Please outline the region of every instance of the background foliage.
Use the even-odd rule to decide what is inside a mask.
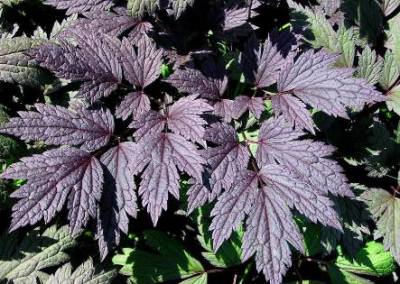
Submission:
[[[336,67],[355,68],[355,76],[366,80],[386,96],[388,101],[368,106],[359,112],[348,111],[349,119],[330,116],[316,109],[309,109],[316,127],[316,139],[338,148],[333,156],[342,166],[356,196],[352,199],[333,196],[334,206],[343,228],[343,232],[311,222],[300,214],[295,214],[295,221],[304,237],[305,255],[292,250],[292,264],[282,281],[287,283],[397,283],[400,271],[400,122],[400,0],[239,1],[243,5],[254,5],[254,12],[247,8],[244,19],[232,9],[224,9],[233,3],[216,0],[188,0],[164,1],[144,0],[113,1],[118,7],[128,8],[120,25],[156,34],[158,44],[173,48],[155,76],[172,81],[174,67],[186,63],[197,54],[210,53],[222,61],[236,85],[228,87],[237,96],[245,89],[244,76],[241,71],[239,50],[243,50],[249,33],[254,29],[258,38],[263,40],[275,32],[291,31],[300,43],[298,49],[323,49],[340,55],[335,62]],[[143,208],[138,209],[137,218],[131,220],[117,247],[111,248],[107,257],[97,246],[96,230],[91,226],[72,236],[66,226],[68,215],[62,212],[48,224],[39,223],[35,228],[29,226],[9,234],[12,206],[17,202],[9,196],[25,184],[25,180],[2,180],[0,182],[0,230],[0,283],[194,283],[264,283],[265,277],[257,271],[254,260],[241,261],[244,227],[240,226],[216,253],[213,248],[210,226],[213,203],[198,208],[187,214],[189,200],[169,200],[168,209],[154,227],[152,220]],[[32,49],[53,41],[79,20],[91,19],[87,28],[100,29],[96,21],[104,24],[106,18],[77,15],[78,10],[64,8],[70,6],[59,6],[59,10],[38,0],[0,0],[1,26],[0,51],[0,124],[4,125],[20,111],[32,110],[34,104],[63,105],[74,100],[79,86],[74,82],[58,78],[35,62],[30,53]],[[50,148],[42,142],[26,143],[12,136],[0,134],[0,159],[2,172],[23,157],[44,152]],[[190,182],[186,177],[179,184],[182,197],[189,190]],[[249,137],[258,137],[257,129],[249,129],[245,134]],[[159,92],[158,85],[146,89],[153,94]],[[262,111],[270,114],[272,106],[266,103]],[[164,82],[157,82],[164,88],[173,88]],[[105,104],[114,105],[112,98],[107,98]],[[108,6],[112,1],[96,1]],[[153,82],[140,82],[143,88]],[[63,1],[46,1],[54,5]],[[222,9],[222,20],[218,17]],[[129,114],[119,113],[126,118]],[[133,31],[129,36],[135,38]]]

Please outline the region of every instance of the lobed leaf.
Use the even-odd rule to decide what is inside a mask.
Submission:
[[[35,104],[37,112],[29,111],[19,112],[20,118],[13,118],[7,123],[0,127],[0,133],[3,133],[17,136],[27,141],[43,141],[47,144],[52,145],[67,145],[76,146],[81,145],[81,149],[89,151],[93,151],[105,146],[108,142],[114,130],[114,121],[111,113],[107,110],[91,110],[79,109],[75,112],[59,106],[54,106],[42,104]]]
[[[61,41],[59,45],[49,43],[41,46],[30,53],[33,58],[43,67],[48,69],[53,72],[60,78],[69,79],[69,80],[83,82],[77,95],[93,103],[103,97],[109,96],[118,86],[122,79],[122,69],[119,62],[120,46],[119,40],[106,35],[100,36],[96,33],[90,32],[80,32],[74,34],[74,39],[78,42],[79,49],[65,41]]]
[[[47,224],[51,221],[57,212],[61,211],[67,200],[68,212],[68,216],[71,232],[76,235],[87,223],[90,217],[96,218],[96,213],[97,203],[100,199],[103,186],[103,171],[99,161],[88,153],[82,150],[70,147],[45,151],[43,154],[37,154],[30,157],[24,158],[19,162],[14,164],[1,174],[1,178],[12,179],[26,179],[29,181],[11,194],[12,197],[20,199],[13,207],[11,229],[12,231],[27,225],[32,225],[43,219]]]
[[[400,219],[396,217],[400,209],[400,201],[397,197],[382,189],[373,188],[366,191],[360,196],[368,205],[373,218],[376,223],[377,230],[374,235],[376,239],[383,237],[384,248],[390,251],[398,263],[400,263],[400,246],[399,248],[400,240]]]
[[[112,0],[45,0],[45,4],[51,5],[57,8],[58,9],[67,10],[67,15],[70,15],[76,13],[81,13],[87,11],[93,10],[97,11],[100,10],[105,10],[111,7],[112,5]]]
[[[123,142],[104,153],[100,160],[105,167],[104,172],[105,180],[100,209],[98,213],[97,236],[99,243],[101,257],[104,259],[113,245],[118,245],[120,240],[120,231],[128,234],[129,216],[136,217],[138,208],[137,207],[136,187],[133,176],[128,167],[131,161],[135,159],[135,145],[131,142]]]

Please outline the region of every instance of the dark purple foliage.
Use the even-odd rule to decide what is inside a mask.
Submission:
[[[147,209],[151,216],[155,225],[161,213],[162,209],[167,210],[168,193],[171,193],[175,198],[179,199],[179,175],[178,170],[185,172],[198,181],[202,180],[203,165],[207,162],[201,155],[195,144],[188,141],[189,140],[203,144],[204,129],[206,122],[200,115],[213,109],[202,99],[197,99],[193,95],[181,99],[167,109],[164,115],[158,112],[152,111],[143,115],[140,119],[133,123],[131,127],[136,128],[135,136],[138,140],[136,158],[131,164],[131,169],[134,174],[138,174],[143,171],[141,183],[139,189],[143,204]],[[166,127],[175,133],[165,133]]]
[[[246,44],[241,60],[243,70],[247,80],[259,88],[264,88],[276,83],[279,75],[279,71],[285,63],[285,60],[276,46],[268,39],[263,44],[259,44],[258,40],[253,35]]]
[[[66,203],[72,233],[76,234],[88,224],[90,217],[96,220],[101,259],[120,242],[121,234],[129,231],[129,217],[135,217],[143,204],[156,226],[163,210],[167,210],[169,194],[180,199],[180,181],[184,179],[191,185],[188,191],[188,212],[192,211],[210,201],[217,200],[213,209],[211,227],[215,251],[244,223],[243,261],[255,255],[256,266],[271,283],[280,283],[291,262],[290,245],[303,252],[302,235],[293,219],[293,208],[312,221],[341,230],[341,225],[329,195],[352,197],[352,192],[340,165],[330,158],[336,150],[331,146],[304,137],[306,128],[308,135],[316,133],[309,106],[336,117],[348,118],[348,112],[386,99],[365,80],[352,77],[354,70],[333,67],[339,56],[322,50],[300,52],[299,36],[289,31],[274,32],[261,43],[252,33],[253,27],[249,21],[260,1],[232,1],[230,6],[220,8],[224,15],[223,27],[218,26],[218,38],[248,37],[241,53],[236,48],[231,54],[238,70],[233,70],[219,55],[203,51],[179,55],[167,28],[157,20],[139,21],[129,16],[126,9],[112,8],[112,0],[61,1],[49,0],[45,3],[81,16],[53,40],[31,50],[27,53],[42,67],[54,73],[57,78],[76,82],[77,95],[75,99],[86,101],[89,108],[66,107],[37,104],[36,111],[24,111],[0,128],[1,133],[17,136],[29,142],[39,141],[60,147],[22,160],[6,169],[0,177],[10,179],[27,179],[26,183],[11,195],[18,200],[13,209],[12,230],[41,221],[50,222]],[[195,1],[166,2],[173,10],[172,17],[178,18]],[[173,70],[163,81],[159,79],[165,56],[172,60]],[[337,1],[321,1],[321,8],[336,12]],[[266,107],[269,102],[273,106],[270,112]],[[242,73],[246,81],[239,81]]]
[[[48,151],[42,154],[23,159],[6,170],[1,176],[2,178],[15,179],[27,179],[28,182],[12,193],[12,197],[20,199],[14,206],[13,211],[11,229],[12,230],[43,220],[47,223],[50,222],[57,212],[61,210],[67,201],[68,211],[68,218],[70,222],[70,226],[72,234],[77,234],[81,229],[85,227],[90,217],[96,217],[97,204],[101,196],[103,185],[103,171],[100,162],[93,156],[89,153],[79,149],[67,147]]]
[[[72,111],[59,106],[55,106],[40,104],[35,104],[37,112],[19,112],[20,118],[13,118],[7,123],[0,128],[0,132],[17,136],[27,141],[43,141],[47,144],[52,145],[70,145],[72,146],[79,145],[82,150],[93,151],[105,146],[108,142],[114,130],[114,120],[112,114],[107,110],[90,110],[80,109],[76,111]]]
[[[66,41],[62,41],[59,45],[50,43],[43,45],[30,53],[41,66],[54,72],[58,77],[75,81],[82,82],[78,95],[92,103],[103,97],[109,96],[112,92],[116,90],[122,79],[122,68],[120,64],[120,41],[116,38],[105,35],[100,35],[96,33],[84,33],[80,32],[74,33],[74,38],[79,46],[77,47]]]
[[[139,23],[139,22],[126,14],[128,13],[124,10],[118,9],[118,13],[107,11],[91,11],[83,13],[84,18],[80,18],[72,23],[68,28],[62,31],[61,36],[64,37],[72,36],[76,33],[78,33],[84,29],[90,31],[96,32],[101,35],[106,34],[114,36],[118,36],[127,30],[136,27]]]
[[[220,97],[224,92],[226,88],[227,81],[226,77],[220,78],[207,77],[202,74],[199,70],[186,68],[187,69],[179,69],[173,74],[169,77],[167,81],[175,87],[181,92],[200,95],[201,97],[211,99],[216,99]]]
[[[313,51],[307,51],[299,56],[296,60],[290,58],[280,73],[277,85],[278,89],[279,95],[286,94],[294,95],[305,103],[330,115],[348,118],[346,109],[350,107],[359,110],[367,103],[385,101],[384,97],[363,79],[356,79],[351,77],[355,70],[344,68],[333,68],[332,66],[339,56],[333,54],[329,54],[324,51],[320,51],[316,53]],[[303,121],[304,109],[298,104],[291,108],[276,109],[282,113],[288,120],[294,124],[312,130],[312,125],[305,125]]]
[[[290,251],[286,242],[290,243],[302,252],[301,237],[297,227],[292,220],[290,208],[295,208],[312,221],[341,229],[333,204],[328,197],[328,191],[335,195],[352,195],[342,170],[335,162],[324,157],[332,154],[333,148],[318,142],[307,140],[297,140],[304,132],[294,130],[285,123],[283,117],[269,119],[262,124],[257,142],[247,141],[239,142],[235,129],[226,124],[216,124],[207,132],[205,139],[219,146],[206,149],[203,155],[207,160],[211,168],[209,185],[195,184],[189,192],[189,211],[218,196],[218,200],[212,212],[214,217],[211,227],[213,231],[214,249],[218,249],[248,214],[246,230],[243,246],[245,259],[256,253],[257,268],[273,283],[279,283],[282,276],[291,262]],[[258,143],[258,148],[254,160],[247,143]],[[277,260],[272,251],[279,250],[281,257]],[[252,170],[248,170],[249,160]],[[227,190],[221,195],[222,188]]]
[[[112,5],[112,0],[46,0],[45,3],[49,5],[55,6],[58,9],[65,9],[67,10],[67,14],[70,14],[79,13],[92,10],[104,10],[111,7]]]
[[[159,76],[160,69],[162,62],[163,51],[161,49],[157,49],[153,42],[149,38],[143,37],[138,43],[137,51],[135,51],[134,46],[128,40],[124,39],[121,46],[122,52],[122,64],[125,76],[128,81],[132,84],[136,86],[141,88],[145,88],[156,80]]]
[[[102,155],[100,160],[103,164],[105,168],[105,181],[101,206],[101,211],[99,210],[98,217],[97,238],[98,236],[101,256],[103,260],[113,246],[118,244],[120,240],[120,231],[127,233],[128,229],[129,220],[128,216],[136,217],[137,206],[136,188],[133,176],[128,167],[129,164],[136,158],[135,151],[135,144],[131,142],[124,142],[112,148]]]

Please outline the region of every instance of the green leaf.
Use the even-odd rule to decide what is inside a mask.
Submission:
[[[20,4],[25,1],[27,0],[0,0],[0,4],[1,4],[12,7],[12,6]]]
[[[338,28],[337,36],[337,40],[336,45],[333,49],[329,49],[333,52],[338,52],[342,55],[336,63],[336,66],[343,67],[352,67],[354,63],[356,43],[356,39],[353,28],[347,29],[342,26]]]
[[[179,242],[170,238],[163,233],[156,231],[144,231],[144,238],[146,245],[155,252],[149,252],[138,249],[133,249],[127,248],[123,249],[123,254],[117,255],[113,257],[113,263],[117,265],[123,265],[119,272],[124,275],[130,276],[130,282],[142,284],[151,283],[160,283],[171,280],[186,279],[204,273],[204,269],[200,262],[193,257]]]
[[[367,212],[365,203],[361,202],[356,199],[352,199],[339,197],[333,197],[335,211],[339,214],[344,230],[343,234],[337,230],[329,227],[321,226],[321,243],[327,252],[330,252],[335,249],[339,242],[342,243],[344,248],[348,254],[355,255],[363,244],[363,236],[366,234],[370,234],[367,223],[368,212]]]
[[[168,64],[162,64],[161,67],[161,71],[160,69],[161,76],[165,79],[169,77],[171,75],[172,71]]]
[[[400,85],[397,85],[390,90],[387,95],[388,99],[386,102],[386,104],[388,108],[390,111],[394,111],[396,114],[400,116]]]
[[[135,18],[141,19],[146,13],[151,15],[155,12],[158,7],[159,9],[159,0],[128,0],[127,8],[131,16]]]
[[[361,277],[355,274],[340,269],[334,265],[330,264],[328,267],[328,273],[331,280],[332,284],[373,284],[375,283],[367,279]]]
[[[348,257],[343,255],[339,255],[335,263],[336,266],[345,271],[360,274],[376,276],[383,276],[388,275],[395,270],[395,263],[393,258],[390,252],[385,251],[384,246],[380,243],[372,241],[366,244],[364,248],[363,248],[355,255],[354,260]]]
[[[91,258],[82,264],[72,273],[72,266],[69,262],[60,268],[52,275],[47,279],[46,284],[53,284],[57,283],[70,284],[78,283],[91,284],[104,284],[111,283],[111,281],[117,274],[115,270],[105,271],[96,271]]]
[[[399,65],[400,67],[400,14],[397,14],[397,15],[388,21],[389,28],[390,46],[393,52],[395,61],[398,67]]]
[[[359,65],[357,71],[357,76],[361,78],[365,78],[369,83],[373,85],[377,83],[381,77],[382,75],[383,64],[382,60],[379,60],[375,51],[371,50],[367,45],[367,47],[363,49],[362,53],[359,57]]]
[[[192,277],[181,282],[179,283],[182,284],[207,284],[208,280],[208,276],[207,273],[202,273],[202,274]]]
[[[35,279],[40,276],[42,270],[46,268],[55,266],[66,262],[70,257],[63,251],[76,245],[75,241],[70,234],[67,225],[57,229],[56,226],[52,226],[40,234],[38,229],[30,231],[27,236],[23,239],[18,248],[3,250],[0,256],[0,280],[10,281],[15,284],[22,283],[35,283]],[[0,244],[3,244],[4,239],[15,238],[13,234],[1,237]],[[11,240],[10,243],[15,244],[15,240]]]
[[[0,135],[0,162],[6,162],[4,161],[13,157],[13,156],[17,156],[23,152],[21,145],[19,144],[17,140],[13,138],[8,136]],[[9,117],[4,106],[0,105],[0,126],[5,123],[9,121]]]
[[[205,250],[202,254],[205,259],[211,264],[216,267],[224,268],[231,267],[237,265],[241,263],[241,256],[242,252],[241,248],[242,244],[242,240],[244,232],[242,226],[238,230],[234,232],[229,240],[225,242],[220,248],[216,254],[213,250],[211,234],[209,230],[210,222],[210,215],[209,217],[210,209],[207,205],[198,209],[193,213],[196,218],[197,227],[199,231],[197,238],[204,250]]]
[[[368,205],[373,218],[376,223],[377,229],[374,234],[375,239],[383,237],[384,248],[390,251],[398,263],[400,263],[400,199],[394,195],[382,189],[374,188],[363,193],[361,197]]]
[[[388,16],[397,9],[400,5],[400,0],[383,0],[382,6],[382,10],[383,10],[385,15]]]
[[[293,10],[291,14],[294,21],[294,24],[302,27],[306,26],[311,34],[306,35],[306,42],[309,43],[312,47],[317,48],[323,47],[332,52],[336,52],[342,55],[335,64],[340,67],[352,67],[354,62],[355,55],[356,37],[353,28],[347,29],[342,26],[336,32],[323,13],[319,10],[315,11],[300,5],[291,0],[288,0],[289,7]]]
[[[50,79],[49,73],[39,67],[27,55],[23,54],[30,49],[46,42],[42,39],[32,39],[25,37],[17,37],[15,38],[4,38],[0,39],[0,80],[10,83],[15,83],[31,86],[39,86],[48,82]]]
[[[298,24],[303,26],[307,24],[312,34],[313,35],[306,40],[315,48],[324,47],[330,50],[335,50],[337,42],[337,35],[336,33],[321,11],[317,11],[315,12],[307,7],[304,7],[298,4],[291,0],[288,0],[287,2],[290,8],[293,9],[292,15],[295,20]]]
[[[57,36],[63,31],[69,27],[77,20],[78,16],[78,14],[74,14],[66,18],[61,22],[55,22],[51,31],[50,36],[51,39],[56,39]]]
[[[308,256],[313,256],[321,252],[322,252],[323,248],[321,244],[321,233],[320,226],[316,224],[310,222],[303,218],[296,218],[296,221],[303,234],[303,238],[305,251],[305,255]]]
[[[194,0],[174,0],[176,1],[172,1],[172,5],[173,13],[175,17],[175,19],[178,19],[187,8],[188,6],[192,6],[194,4]]]
[[[392,52],[388,50],[385,54],[384,61],[383,69],[380,80],[379,81],[380,84],[384,90],[389,90],[396,82],[400,75],[400,68],[398,64],[396,63],[395,58]]]

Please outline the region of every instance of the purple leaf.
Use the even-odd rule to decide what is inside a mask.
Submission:
[[[207,79],[201,72],[195,69],[178,69],[168,78],[167,82],[174,86],[179,91],[184,93],[195,94],[200,95],[205,98],[212,98],[219,97],[220,93],[218,87]]]
[[[259,173],[245,170],[239,173],[231,188],[225,191],[219,198],[212,212],[213,219],[212,223],[214,251],[218,249],[225,239],[229,238],[233,230],[237,228],[247,215],[246,227],[242,246],[243,252],[243,262],[255,254],[256,266],[258,271],[263,271],[267,281],[274,283],[281,283],[283,277],[291,263],[291,254],[288,243],[292,245],[298,250],[303,252],[303,243],[301,235],[297,226],[293,220],[291,209],[294,208],[314,222],[319,221],[323,224],[342,229],[337,215],[333,208],[333,202],[326,196],[320,192],[314,190],[312,185],[299,180],[297,176],[289,171],[284,166],[270,164],[264,166]]]
[[[192,213],[195,209],[206,204],[209,200],[211,195],[211,185],[208,185],[210,177],[210,175],[207,171],[207,168],[203,173],[203,182],[198,182],[194,179],[189,180],[189,183],[190,187],[187,193],[188,200],[187,210],[188,214]]]
[[[246,145],[240,143],[237,138],[235,130],[230,125],[217,123],[211,128],[207,130],[205,139],[219,145],[216,147],[210,147],[205,150],[203,155],[208,162],[212,170],[211,178],[214,186],[213,191],[220,192],[222,188],[229,189],[236,178],[237,173],[247,168],[250,155]]]
[[[248,25],[249,9],[247,8],[239,8],[237,9],[227,9],[225,10],[224,31],[228,31],[246,25]]]
[[[159,76],[162,63],[162,59],[163,53],[162,49],[158,49],[152,41],[148,37],[144,37],[138,42],[137,53],[135,50],[133,45],[126,39],[122,40],[123,68],[125,76],[129,82],[139,87],[144,88],[154,82]]]
[[[204,58],[201,65],[203,73],[205,76],[210,82],[211,83],[216,86],[218,90],[220,95],[221,95],[225,92],[227,88],[228,80],[227,72],[225,67],[225,63],[221,60],[215,61],[208,53],[202,54],[200,52],[199,56]]]
[[[12,197],[20,200],[13,207],[11,231],[24,226],[35,224],[42,219],[47,223],[51,221],[57,212],[61,211],[68,197],[68,218],[70,222],[70,226],[72,234],[77,234],[87,223],[90,217],[96,218],[97,203],[100,198],[103,185],[103,171],[100,163],[97,159],[86,152],[75,148],[61,148],[52,150],[26,158],[8,168],[1,176],[1,178],[14,179],[27,179],[28,182],[12,193]]]
[[[293,94],[305,103],[323,111],[330,115],[348,118],[346,111],[346,107],[350,107],[359,110],[366,104],[377,102],[384,101],[384,97],[363,79],[351,78],[353,70],[349,69],[332,67],[333,63],[337,60],[338,56],[326,53],[325,51],[320,51],[316,53],[311,50],[304,53],[295,61],[292,60],[284,67],[279,76],[278,83],[278,90],[280,94]]]
[[[306,182],[314,186],[315,190],[324,193],[330,192],[335,195],[348,196],[353,196],[342,168],[334,161],[326,158],[334,153],[334,148],[321,142],[315,142],[311,140],[296,140],[305,133],[294,130],[286,124],[283,118],[278,118],[272,118],[262,124],[259,134],[258,148],[256,155],[257,161],[260,166],[272,163],[277,163],[283,165],[295,173]]]
[[[211,213],[213,217],[212,223],[209,229],[213,231],[212,238],[213,238],[214,250],[217,251],[224,241],[229,238],[232,233],[240,224],[244,219],[246,214],[248,214],[255,201],[254,199],[258,188],[258,176],[255,172],[244,170],[237,173],[236,179],[232,186],[232,188],[224,192],[219,198]]]
[[[151,107],[149,97],[145,93],[141,92],[134,92],[126,95],[123,99],[121,103],[116,110],[116,117],[125,120],[132,114],[133,120],[137,120],[144,114],[150,111]]]
[[[137,140],[139,140],[147,136],[151,136],[151,135],[160,133],[164,130],[166,123],[166,117],[160,113],[152,110],[140,116],[138,120],[132,122],[128,127],[136,129],[134,135]]]
[[[79,18],[78,20],[74,21],[72,25],[65,30],[60,33],[59,37],[63,38],[71,36],[84,30],[91,31],[95,32],[99,34],[107,34],[111,36],[119,36],[125,31],[134,27],[138,24],[138,21],[127,15],[126,9],[124,14],[120,9],[120,13],[116,13],[108,11],[93,11],[84,13],[85,18]]]
[[[321,0],[319,6],[320,7],[323,9],[326,14],[330,16],[334,15],[337,10],[339,9],[342,4],[342,1],[340,0]]]
[[[203,144],[203,137],[205,133],[205,129],[206,121],[199,116],[214,109],[203,99],[196,99],[197,95],[191,95],[180,99],[171,106],[168,110],[166,116],[168,126],[174,133],[179,134],[187,139],[198,143]]]
[[[67,10],[66,14],[68,15],[76,13],[79,13],[92,10],[97,10],[95,11],[109,9],[113,4],[112,5],[112,0],[46,0],[45,3],[46,4],[54,6],[58,9],[60,9]]]
[[[142,199],[142,203],[150,214],[154,224],[156,224],[162,211],[167,209],[168,193],[171,193],[175,198],[179,199],[179,178],[178,169],[186,173],[197,180],[201,180],[202,176],[203,166],[206,162],[194,145],[178,135],[171,133],[160,133],[153,135],[148,135],[137,143],[137,156],[135,160],[131,162],[130,167],[133,174],[138,174],[143,171],[142,178],[139,189],[139,193]]]
[[[208,199],[212,200],[221,193],[222,189],[229,189],[232,185],[236,178],[237,174],[246,169],[250,156],[250,154],[246,146],[241,144],[237,139],[235,130],[227,124],[217,123],[211,128],[207,129],[205,137],[206,140],[219,145],[216,147],[210,147],[203,151],[203,156],[210,166],[210,171],[211,178],[209,179],[211,190],[208,195]],[[194,189],[188,192],[189,199],[196,200],[195,195],[199,193],[204,194],[206,193],[207,188],[200,188],[205,184],[195,184]],[[202,199],[197,202],[192,202],[190,208],[196,208],[202,205]],[[198,182],[202,182],[201,178]]]
[[[260,177],[265,184],[268,191],[272,189],[284,199],[287,206],[294,207],[302,214],[315,223],[318,221],[323,225],[332,227],[337,229],[342,230],[337,214],[333,208],[334,204],[328,197],[315,190],[313,185],[308,183],[304,182],[285,168],[285,167],[270,164],[263,167],[260,171]]]
[[[201,99],[196,99],[197,95],[191,95],[180,99],[171,106],[167,108],[165,116],[159,113],[154,111],[147,113],[131,124],[131,128],[138,128],[134,136],[140,139],[149,134],[159,133],[164,130],[165,124],[173,132],[182,136],[189,140],[202,144],[204,144],[203,138],[205,130],[206,121],[199,115],[212,110],[211,106],[207,104],[205,100]]]
[[[297,98],[291,95],[287,94],[288,95],[282,95],[272,96],[271,99],[272,106],[274,110],[276,115],[281,115],[293,126],[300,129],[306,129],[315,135],[314,127],[314,123],[311,116],[310,112],[307,110],[306,105]]]
[[[89,151],[93,151],[105,146],[108,142],[114,130],[114,123],[112,114],[107,110],[90,110],[80,109],[75,112],[59,106],[55,106],[40,104],[35,104],[37,112],[29,111],[19,112],[20,118],[13,118],[7,123],[0,128],[0,132],[17,136],[26,141],[43,141],[47,144],[52,145],[81,145],[81,149]]]
[[[133,175],[129,170],[128,166],[132,160],[136,158],[135,151],[135,145],[131,142],[124,142],[113,148],[112,148],[102,155],[101,161],[105,167],[105,178],[104,193],[101,201],[101,210],[98,217],[98,221],[97,236],[99,240],[99,245],[102,259],[104,259],[113,245],[118,245],[120,238],[120,231],[127,233],[129,221],[128,216],[136,217],[137,205],[136,188]]]
[[[257,87],[260,88],[268,87],[276,82],[278,78],[280,69],[284,66],[286,61],[276,46],[267,38],[264,44],[259,44],[257,39],[253,36],[249,40],[245,47],[244,51],[241,56],[241,63],[246,79]]]
[[[263,272],[267,281],[273,284],[277,284],[282,283],[282,276],[286,273],[292,262],[291,257],[291,252],[288,243],[298,250],[304,252],[302,236],[297,226],[293,220],[289,207],[285,205],[285,202],[280,195],[269,189],[263,189],[258,191],[256,195],[246,222],[246,229],[243,240],[242,250],[243,250],[242,256],[243,262],[255,254],[256,267],[259,272]]]
[[[79,91],[78,96],[86,99],[91,103],[103,97],[109,96],[118,86],[122,79],[122,69],[119,62],[118,54],[120,54],[120,43],[118,39],[106,35],[102,36],[94,33],[87,33],[81,34],[75,33],[74,38],[79,45],[79,49],[64,41],[61,41],[60,45],[50,44],[45,44],[34,50],[30,54],[41,66],[48,69],[56,74],[60,78],[68,79],[74,81],[80,81],[83,83]]]
[[[148,33],[152,32],[154,28],[153,24],[151,22],[145,21],[137,21],[137,23],[134,27],[129,33],[127,37],[130,42],[136,43],[143,39],[145,37],[147,37]]]
[[[195,94],[199,95],[203,98],[212,99],[218,99],[225,91],[227,87],[228,80],[224,70],[219,64],[215,64],[212,60],[207,60],[203,66],[204,71],[204,75],[199,71],[195,69],[179,69],[174,72],[166,81],[178,89],[178,91],[191,94]]]
[[[214,105],[213,106],[214,110],[214,114],[223,118],[224,121],[228,123],[232,120],[235,113],[234,108],[235,108],[234,101],[229,99],[222,99],[217,101],[216,101]]]
[[[246,111],[250,111],[258,120],[260,118],[262,113],[264,110],[264,102],[263,98],[259,97],[240,96],[235,99],[233,104],[234,106],[234,113],[233,118],[237,119],[241,117]]]
[[[248,5],[244,5],[239,1],[233,1],[227,5],[227,6],[224,10],[224,17],[223,30],[228,38],[232,38],[234,39],[239,36],[244,36],[250,32],[258,27],[253,25],[249,22],[250,18],[254,17],[259,14],[253,10],[259,6],[258,2],[254,1],[253,6]]]

